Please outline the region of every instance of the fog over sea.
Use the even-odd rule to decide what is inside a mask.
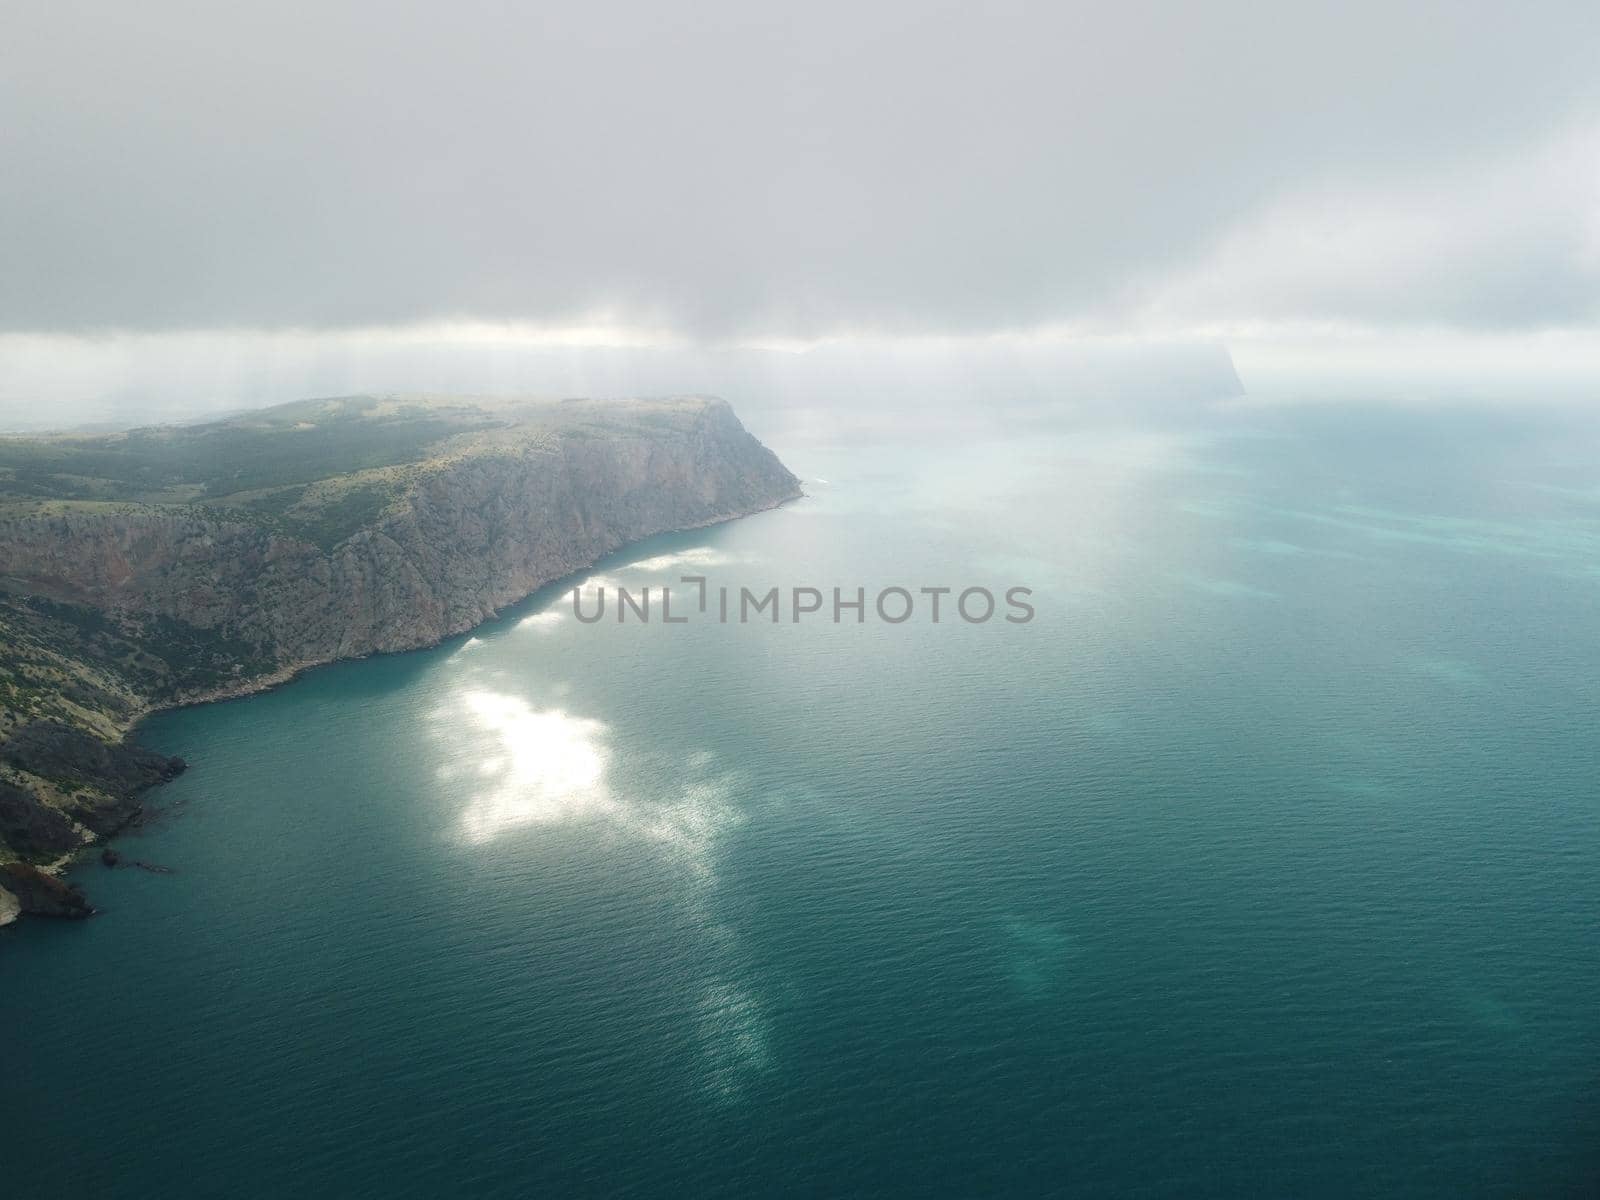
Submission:
[[[1223,405],[1152,408],[1137,420],[1043,408],[1027,421],[890,417],[870,423],[735,400],[741,416],[805,481],[807,498],[767,514],[634,547],[599,565],[584,587],[673,588],[678,625],[574,621],[569,580],[434,650],[329,666],[268,695],[155,716],[141,737],[192,768],[151,797],[156,817],[120,848],[175,873],[76,868],[104,914],[87,923],[24,922],[0,934],[0,1025],[7,1029],[0,1167],[13,1195],[904,1195],[1477,1196],[1574,1194],[1597,1179],[1600,1039],[1600,421],[1562,409]],[[1032,588],[1031,623],[941,621],[815,616],[725,624],[696,611],[682,574],[734,589]]]

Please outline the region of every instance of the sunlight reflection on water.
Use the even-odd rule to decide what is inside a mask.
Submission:
[[[466,729],[472,770],[485,778],[485,788],[477,791],[461,817],[466,838],[475,843],[488,842],[507,829],[532,823],[545,823],[610,811],[617,807],[606,786],[606,727],[599,721],[577,717],[558,709],[537,710],[521,697],[484,690],[469,690],[460,694],[460,704],[435,714]],[[446,777],[463,774],[462,764],[450,763],[440,773]]]
[[[611,725],[557,708],[537,708],[523,697],[482,687],[463,688],[433,714],[440,737],[452,746],[452,758],[438,769],[439,779],[466,797],[459,828],[468,844],[481,845],[528,826],[600,821],[651,846],[683,881],[676,894],[702,933],[708,974],[689,985],[707,1091],[720,1103],[736,1103],[744,1096],[746,1080],[770,1067],[768,1005],[759,991],[742,982],[744,956],[738,936],[718,912],[715,850],[720,839],[747,818],[734,799],[740,783],[737,773],[722,769],[714,753],[696,750],[665,770],[638,762],[645,778],[631,787],[625,770],[616,767]]]

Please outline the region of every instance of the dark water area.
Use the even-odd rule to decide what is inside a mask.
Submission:
[[[584,587],[614,589],[607,621],[583,625],[558,587],[437,650],[330,666],[268,695],[156,716],[141,736],[192,768],[153,797],[158,817],[120,848],[176,873],[77,868],[104,914],[81,925],[26,922],[0,933],[0,1051],[8,1101],[0,1126],[0,1169],[15,1195],[806,1195],[1475,1196],[1595,1194],[1600,1140],[1600,429],[1574,417],[1344,409],[1213,412],[1203,421],[863,434],[837,444],[801,423],[767,436],[810,493],[780,511],[634,548],[599,566]],[[1031,587],[1032,622],[928,620],[920,587]],[[682,576],[785,595],[780,623],[698,613]],[[614,621],[615,586],[673,588],[674,625]],[[870,599],[889,586],[917,594],[911,621],[879,620]],[[867,620],[832,622],[831,589],[868,592]],[[791,620],[794,587],[823,591],[823,613]]]

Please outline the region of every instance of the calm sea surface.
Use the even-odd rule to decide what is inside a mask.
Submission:
[[[1240,412],[1194,426],[864,434],[843,445],[754,423],[807,484],[806,501],[714,530],[655,540],[603,563],[589,585],[660,586],[688,573],[726,587],[1032,587],[1031,624],[804,620],[722,625],[674,591],[687,625],[578,624],[568,596],[547,592],[437,650],[324,668],[271,695],[158,716],[142,736],[193,765],[153,799],[160,816],[120,848],[176,873],[78,868],[104,914],[87,924],[26,923],[0,934],[0,1176],[13,1196],[1085,1194],[1143,1196],[1564,1196],[1595,1187],[1600,1114],[1600,452],[1594,429],[1549,418],[1342,411]]]

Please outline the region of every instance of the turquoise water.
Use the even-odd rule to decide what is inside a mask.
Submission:
[[[619,554],[599,575],[633,587],[703,573],[714,586],[1032,586],[1033,623],[579,625],[553,590],[435,651],[336,665],[271,694],[152,719],[145,740],[192,763],[123,852],[177,872],[78,870],[105,913],[85,925],[31,923],[0,934],[1,1169],[14,1195],[979,1194],[1555,1196],[1594,1186],[1600,1048],[1600,751],[1600,464],[1595,429],[1551,417],[1423,416],[1349,410],[1217,416],[1203,423],[851,441],[769,435],[811,495],[786,509]]]

